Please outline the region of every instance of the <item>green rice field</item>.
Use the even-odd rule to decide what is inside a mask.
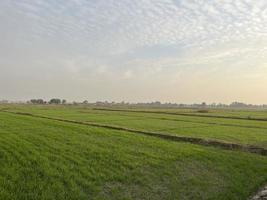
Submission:
[[[154,199],[158,200],[187,199],[235,200],[248,199],[260,188],[267,183],[267,156],[236,149],[227,149],[214,145],[213,146],[183,141],[175,141],[152,136],[156,134],[178,137],[194,138],[226,144],[237,144],[244,147],[251,146],[267,150],[267,111],[252,110],[208,110],[204,112],[193,109],[126,108],[62,105],[10,105],[0,105],[0,199],[104,199],[125,200]],[[152,135],[138,134],[143,131]]]

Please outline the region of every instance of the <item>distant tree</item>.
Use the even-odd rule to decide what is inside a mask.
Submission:
[[[78,103],[74,101],[73,102],[72,104],[74,105],[78,105]]]
[[[36,104],[36,99],[32,99],[29,101],[33,104]]]
[[[85,100],[84,99],[83,104],[88,104],[88,102],[89,101]]]
[[[37,104],[44,104],[44,100],[42,99],[37,99]]]
[[[233,102],[228,106],[236,108],[246,107],[248,106],[244,103],[240,102]]]
[[[56,98],[54,98],[50,100],[49,103],[50,104],[60,104],[61,102],[61,100]]]
[[[42,99],[32,99],[29,101],[33,104],[43,104],[46,102]]]
[[[67,102],[64,98],[62,101],[62,104],[66,104]]]
[[[161,102],[160,101],[156,101],[152,103],[155,105],[161,105]]]
[[[204,102],[202,102],[201,106],[204,107],[206,107],[207,104]]]

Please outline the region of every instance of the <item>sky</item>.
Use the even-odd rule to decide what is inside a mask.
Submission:
[[[33,98],[40,98],[49,99],[55,97],[78,101],[87,100],[91,102],[109,100],[107,101],[148,102],[155,101],[185,103],[214,102],[228,103],[235,101],[257,104],[267,104],[267,0],[261,0],[33,0],[0,0],[0,99],[19,100],[27,100]]]

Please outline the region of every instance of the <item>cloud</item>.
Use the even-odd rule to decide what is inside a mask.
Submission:
[[[66,2],[61,0],[53,1],[27,1],[10,1],[2,3],[7,7],[7,13],[11,9],[16,18],[19,16],[28,20],[32,27],[29,36],[50,37],[70,43],[78,43],[86,48],[91,48],[111,54],[115,52],[120,53],[141,46],[147,46],[172,44],[184,46],[199,46],[212,45],[216,43],[221,43],[233,40],[244,40],[255,37],[265,37],[267,33],[266,22],[267,24],[267,3],[265,0],[251,1],[242,0],[228,1],[221,1],[215,0],[211,1],[163,0],[131,0],[119,1],[111,0],[87,1],[79,0]]]
[[[141,84],[154,86],[160,89],[160,83],[164,85],[181,83],[184,76],[189,78],[203,74],[219,77],[241,75],[245,77],[250,73],[252,77],[257,77],[261,73],[265,73],[267,58],[267,0],[261,0],[194,0],[190,1],[186,0],[100,0],[96,1],[78,0],[69,1],[59,0],[39,0],[33,1],[27,0],[15,1],[1,0],[0,5],[0,38],[0,62],[2,83],[8,78],[14,80],[34,80],[43,78],[51,82],[63,81],[75,85],[81,82],[90,84],[101,81],[107,83],[116,80],[116,84],[108,86],[116,88],[121,83],[139,82]],[[94,84],[95,90],[102,90],[106,86]],[[17,76],[13,77],[14,71]],[[165,87],[161,88],[168,91]]]

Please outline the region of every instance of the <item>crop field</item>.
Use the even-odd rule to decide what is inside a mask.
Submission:
[[[64,105],[10,105],[0,105],[0,199],[112,199],[116,200],[125,199],[154,199],[158,200],[187,199],[244,200],[248,199],[267,183],[267,112],[259,110],[219,110],[173,109],[120,107],[104,107]]]

